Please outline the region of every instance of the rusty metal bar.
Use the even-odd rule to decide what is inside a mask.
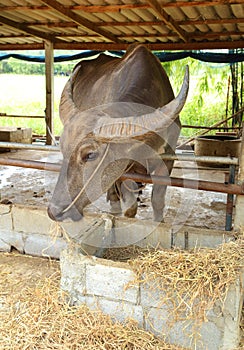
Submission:
[[[20,149],[31,150],[50,151],[58,151],[60,150],[59,147],[55,146],[40,145],[34,144],[16,143],[12,142],[0,142],[0,148],[13,149]]]
[[[226,219],[225,230],[227,231],[231,231],[232,227],[233,206],[234,202],[234,195],[229,193],[227,194],[226,213]],[[231,165],[230,164],[229,170],[229,174],[227,174],[226,183],[233,184],[235,183],[235,166]]]
[[[227,157],[207,156],[195,156],[193,153],[192,155],[188,154],[187,155],[183,154],[178,154],[174,155],[168,154],[161,154],[160,157],[164,160],[170,160],[187,161],[196,162],[215,163],[227,165],[237,165],[240,163],[239,162],[238,158],[232,157]]]
[[[197,129],[202,129],[207,130],[205,129],[212,130],[240,130],[243,128],[239,127],[211,127],[196,125],[190,125],[185,124],[181,125],[183,127],[181,128]]]
[[[139,182],[154,184],[166,185],[168,186],[188,188],[198,190],[203,190],[207,191],[234,194],[244,195],[244,184],[240,185],[236,184],[229,184],[199,180],[187,179],[177,178],[171,177],[143,175],[139,174],[131,173],[125,173],[120,179],[123,180],[130,179]]]
[[[46,116],[31,115],[33,116],[29,115],[9,115],[5,113],[0,113],[0,117],[13,118],[29,118],[34,119],[39,118],[44,119],[45,117]]]
[[[187,188],[198,190],[202,190],[216,192],[226,193],[233,194],[244,195],[244,184],[240,185],[236,184],[228,184],[215,182],[211,182],[200,180],[186,179],[170,177],[144,175],[132,173],[126,173],[121,177],[121,181],[122,180],[130,179],[139,182],[164,185]],[[57,172],[60,171],[61,165],[56,163],[46,163],[38,161],[21,160],[17,159],[9,158],[0,158],[0,165],[15,166],[49,171],[53,171]]]
[[[178,154],[174,155],[170,154],[161,154],[160,157],[164,160],[170,160],[187,161],[196,162],[215,163],[229,165],[238,165],[239,163],[238,158],[230,157],[226,157],[204,156],[196,156],[193,154],[191,155],[187,154]],[[48,151],[60,151],[60,148],[57,146],[48,146],[44,145],[26,144],[22,143],[6,142],[0,142],[0,148],[19,149],[39,150]]]
[[[50,171],[59,172],[61,168],[61,165],[56,163],[44,162],[37,161],[23,160],[12,158],[1,158],[0,156],[0,165],[9,166],[13,166],[26,168],[30,168],[39,170],[43,170]]]

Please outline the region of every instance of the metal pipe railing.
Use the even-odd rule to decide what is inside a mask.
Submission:
[[[241,185],[237,184],[230,184],[206,181],[201,180],[185,179],[179,178],[150,175],[144,175],[132,173],[125,173],[121,178],[121,180],[131,179],[137,182],[141,182],[146,183],[164,185],[178,187],[188,188],[198,190],[202,190],[214,192],[218,192],[230,194],[235,194],[244,195],[244,184]]]
[[[45,117],[46,116],[36,115],[9,115],[6,113],[0,113],[0,117],[13,118],[27,118],[34,119],[39,118],[44,119]]]
[[[214,163],[226,165],[238,165],[238,158],[232,157],[228,157],[206,156],[195,156],[193,153],[192,155],[186,154],[174,154],[176,155],[168,154],[161,154],[160,157],[164,160],[171,160],[186,161],[197,162]],[[0,142],[0,148],[15,149],[35,150],[46,151],[60,151],[60,148],[57,146],[37,145],[33,144],[29,144],[9,142]]]
[[[160,157],[164,160],[171,160],[186,161],[197,162],[214,163],[226,165],[236,165],[240,164],[238,158],[234,157],[230,157],[210,156],[197,156],[193,154],[192,155],[188,154],[177,154],[173,155],[169,154],[161,154]]]
[[[176,187],[191,188],[189,189],[201,190],[231,194],[235,194],[244,195],[244,185],[234,184],[230,184],[214,182],[200,180],[186,179],[179,178],[150,175],[144,175],[132,173],[125,173],[121,178],[122,180],[129,179],[139,182],[155,184],[166,185]],[[42,170],[50,171],[59,172],[61,168],[61,164],[50,163],[46,163],[38,161],[33,161],[16,159],[10,158],[0,158],[0,165],[7,165],[20,167],[31,168]]]
[[[31,150],[50,151],[58,151],[60,150],[58,146],[49,146],[45,145],[29,144],[24,143],[6,142],[0,142],[0,148],[11,149],[20,149]]]
[[[57,163],[55,163],[36,161],[24,160],[12,158],[1,158],[0,156],[0,165],[11,166],[21,167],[26,168],[30,168],[39,170],[43,170],[50,171],[59,172],[61,168],[61,165]]]

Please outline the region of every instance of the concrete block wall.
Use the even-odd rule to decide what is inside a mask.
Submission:
[[[69,247],[61,253],[60,261],[61,267],[61,288],[67,293],[70,303],[74,305],[85,303],[91,308],[101,310],[116,320],[123,322],[128,318],[132,318],[137,321],[140,327],[150,331],[158,336],[166,338],[169,343],[182,346],[190,349],[207,350],[224,350],[233,349],[239,345],[240,331],[239,327],[243,300],[243,287],[244,275],[241,274],[235,285],[231,286],[229,291],[223,309],[220,308],[217,302],[213,309],[208,312],[208,320],[202,323],[197,331],[199,335],[195,339],[191,336],[196,330],[196,320],[189,321],[183,320],[173,323],[169,323],[172,317],[172,309],[169,303],[167,305],[160,302],[160,294],[158,290],[152,291],[149,286],[137,283],[130,287],[131,283],[135,278],[134,273],[126,263],[115,262],[97,258],[85,256],[80,253],[79,249]]]
[[[59,231],[57,225],[48,218],[46,207],[41,207],[14,205],[8,205],[0,204],[0,251],[10,252],[13,247],[20,252],[36,256],[45,256],[55,258],[59,258],[61,252],[67,245],[67,240],[71,240],[80,246],[86,254],[101,256],[106,248],[106,243],[112,242],[117,246],[124,246],[135,244],[143,247],[148,246],[156,246],[160,245],[165,248],[169,248],[173,245],[184,248],[191,248],[200,246],[209,247],[215,247],[223,242],[232,239],[232,234],[222,231],[192,228],[193,227],[182,227],[175,230],[168,224],[161,224],[150,221],[133,219],[115,218],[108,214],[97,215],[93,214],[88,214],[79,222],[62,223]]]
[[[17,249],[19,252],[29,254],[35,256],[44,256],[54,258],[59,258],[61,251],[67,246],[67,242],[61,235],[61,233],[55,232],[55,238],[53,232],[55,227],[54,223],[48,218],[45,208],[19,206],[0,204],[0,251],[10,252],[12,248]]]

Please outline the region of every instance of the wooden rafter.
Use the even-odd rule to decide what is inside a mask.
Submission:
[[[200,25],[207,24],[205,25],[218,24],[235,24],[244,23],[244,18],[221,18],[217,19],[209,19],[197,20],[193,20],[177,21],[177,24],[180,25]]]
[[[215,24],[235,24],[244,23],[244,18],[223,18],[219,19],[214,19],[192,20],[177,21],[175,22],[178,26],[195,25],[201,25],[206,24],[204,25]],[[96,22],[97,27],[112,27],[125,26],[129,27],[146,26],[154,26],[161,25],[162,21],[158,20],[156,21],[138,21],[134,22],[128,21],[118,22],[114,21],[104,22],[105,21]],[[78,28],[78,24],[72,21],[62,22],[58,21],[54,22],[45,21],[39,22],[41,21],[36,21],[32,22],[19,22],[30,26],[44,26],[50,28]]]
[[[118,12],[122,10],[135,9],[146,9],[151,6],[147,3],[127,3],[129,4],[109,5],[79,5],[63,6],[67,9],[72,10],[80,10],[85,12],[89,12],[93,13],[98,12]],[[226,3],[234,5],[237,4],[243,4],[244,0],[215,0],[211,1],[182,1],[162,2],[161,4],[164,8],[195,7],[211,7],[221,5],[225,5]],[[40,10],[42,11],[49,10],[49,6],[36,6],[32,5],[26,6],[14,5],[16,6],[1,6],[1,11],[13,11]]]
[[[228,32],[223,31],[221,32],[214,32],[216,33],[208,32],[205,33],[199,32],[193,34],[195,35],[189,38],[193,40],[198,39],[219,39],[220,37],[231,36],[240,36],[240,33],[236,31],[232,31]],[[169,33],[165,34],[161,33],[153,34],[149,33],[139,34],[131,33],[133,34],[124,34],[118,35],[119,40],[120,39],[124,39],[155,38],[174,38],[178,36],[176,33]],[[70,34],[64,33],[60,35],[64,38],[77,38],[81,39],[85,41],[88,37],[90,41],[93,38],[97,38],[100,36],[97,34],[88,34],[90,35],[77,33],[75,34]],[[0,35],[0,39],[10,39],[25,38],[31,35],[19,35],[12,36],[8,35]]]
[[[102,29],[97,27],[96,24],[75,13],[71,10],[65,7],[55,0],[40,0],[44,3],[57,11],[78,24],[110,40],[113,42],[117,42],[119,40],[114,35]]]
[[[209,32],[205,33],[199,32],[195,33],[191,36],[188,38],[192,40],[197,39],[198,39],[213,38],[211,39],[218,38],[228,36],[239,36],[243,34],[244,36],[244,33],[241,33],[236,31],[232,31],[228,32],[223,31],[221,32],[213,32],[215,33]],[[169,33],[165,34],[161,33],[153,34],[149,33],[139,34],[132,33],[134,34],[122,34],[117,37],[121,39],[126,39],[131,38],[129,39],[145,38],[143,39],[150,38],[174,38],[178,36],[176,33]],[[97,38],[100,36],[97,34],[93,34],[89,35],[80,33],[73,34],[63,33],[58,35],[62,36],[60,37],[69,38],[74,38],[72,37],[79,38],[85,41],[88,37],[90,41],[93,38]],[[25,35],[21,34],[19,35],[10,36],[8,35],[0,35],[0,39],[11,39],[28,37],[31,35]]]
[[[147,0],[147,1],[157,14],[158,17],[172,30],[178,34],[181,39],[185,42],[188,42],[187,35],[178,25],[172,18],[171,16],[167,14],[158,2],[157,0]]]
[[[244,23],[244,18],[227,18],[223,19],[213,19],[195,20],[175,21],[175,22],[178,26],[195,25],[201,25],[206,24],[204,25],[215,24],[233,24]],[[117,22],[113,21],[109,22],[97,22],[97,25],[105,27],[109,26],[113,27],[122,26],[126,26],[130,27],[135,26],[155,26],[159,25],[163,22],[158,20],[156,21],[148,21],[128,22],[129,21],[123,22]],[[70,27],[73,27],[72,23],[70,23]],[[69,27],[68,23],[65,27]],[[58,26],[58,23],[57,25],[54,26]],[[38,23],[35,24],[38,25]]]
[[[244,40],[236,41],[215,41],[217,40],[209,42],[207,41],[203,42],[171,43],[170,42],[164,43],[146,43],[147,47],[152,50],[183,50],[218,49],[240,48],[244,47]],[[74,43],[73,45],[69,43],[59,44],[55,44],[55,49],[64,49],[91,50],[125,50],[129,44],[127,43],[112,43],[110,44],[89,42],[91,43]]]
[[[41,32],[41,31],[30,28],[26,25],[22,23],[16,22],[5,17],[1,16],[0,17],[0,23],[4,24],[8,26],[19,30],[30,35],[41,38],[42,39],[54,42],[54,41],[58,42],[62,42],[64,41],[56,38],[55,37],[55,36]]]
[[[244,40],[232,41],[227,40],[225,41],[217,41],[215,40],[210,42],[206,41],[203,42],[173,43],[168,42],[164,43],[146,43],[147,47],[152,50],[192,50],[215,49],[223,49],[244,48]],[[54,43],[54,49],[73,50],[98,50],[102,51],[107,50],[126,50],[128,43],[96,43],[92,42],[72,43],[64,43]],[[34,43],[32,44],[0,44],[0,50],[40,50],[44,48],[44,43]]]

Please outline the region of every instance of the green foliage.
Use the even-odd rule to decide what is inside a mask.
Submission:
[[[226,100],[228,84],[228,77],[230,74],[229,65],[222,65],[206,64],[190,58],[177,61],[163,63],[163,66],[168,74],[175,93],[178,94],[183,80],[186,65],[189,65],[190,71],[190,87],[187,102],[181,113],[181,123],[187,125],[193,125],[210,126],[216,122],[225,118],[226,108]],[[8,114],[31,115],[44,115],[45,105],[45,77],[42,75],[46,72],[44,63],[33,63],[25,62],[13,59],[9,60],[0,61],[0,73],[4,72],[8,74],[0,74],[0,112],[4,112]],[[55,73],[54,86],[55,99],[54,106],[54,116],[55,134],[58,135],[62,132],[62,125],[59,119],[59,114],[58,110],[61,92],[68,78],[68,75],[72,70],[76,63],[76,61],[65,63],[55,63],[54,68]],[[45,124],[43,119],[0,118],[1,125],[10,125],[32,127],[33,132],[45,134]],[[181,133],[186,136],[190,136],[196,133],[195,129],[184,128]]]
[[[4,73],[10,74],[8,73],[27,75],[44,75],[45,73],[45,64],[43,63],[35,63],[27,62],[19,60],[12,58],[11,58],[7,60],[0,61],[0,73]],[[59,63],[55,63],[54,66],[54,74],[57,75],[68,75],[71,73],[73,68],[75,64],[74,61],[71,63],[65,63],[67,62]]]
[[[163,63],[163,66],[169,76],[175,92],[178,93],[180,89],[183,79],[185,67],[188,63],[190,72],[190,86],[187,101],[180,115],[182,124],[186,125],[203,126],[210,126],[219,121],[225,118],[226,108],[226,100],[228,85],[228,77],[230,74],[229,65],[212,65],[191,59],[191,57],[180,61]],[[190,136],[196,133],[196,129],[190,129],[184,128],[181,133],[185,136]]]

